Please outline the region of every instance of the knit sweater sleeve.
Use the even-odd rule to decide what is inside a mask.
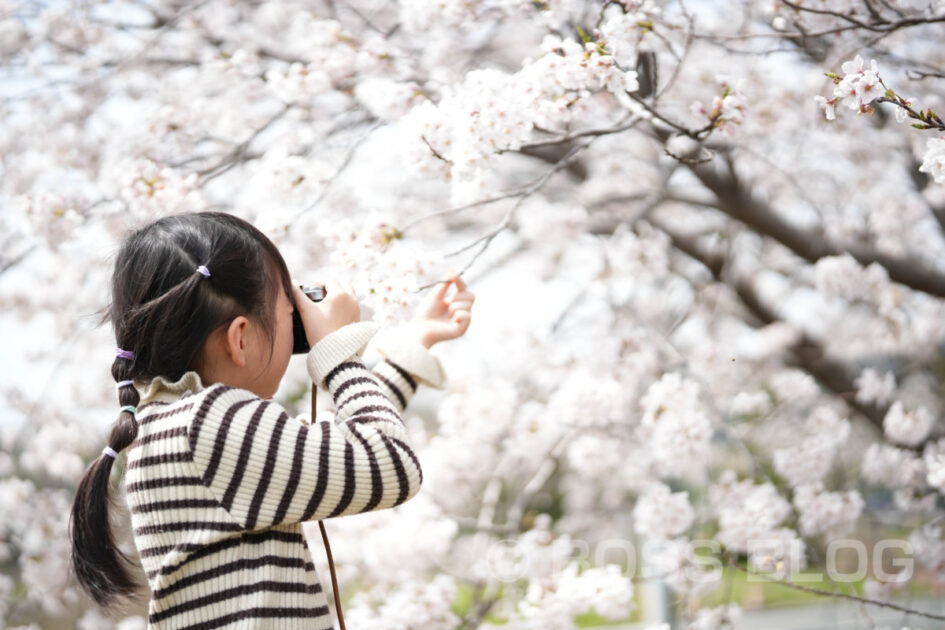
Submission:
[[[307,425],[289,416],[279,404],[261,399],[246,390],[218,385],[208,389],[188,432],[193,460],[204,483],[221,504],[246,529],[259,529],[282,523],[321,519],[393,507],[416,495],[422,481],[422,473],[405,428],[398,403],[393,402],[375,374],[364,365],[359,356],[379,326],[372,322],[358,322],[342,327],[319,341],[307,355],[307,367],[313,381],[326,387],[339,409],[334,421]]]
[[[404,402],[397,394],[397,387],[402,393],[406,388],[410,394],[415,393],[419,383],[437,389],[445,389],[447,382],[447,376],[438,358],[417,340],[410,335],[403,325],[382,330],[372,342],[374,348],[383,358],[373,369],[383,384],[389,372],[394,370],[401,380],[394,379],[393,393],[397,402]]]
[[[382,358],[374,364],[371,370],[380,390],[386,395],[399,413],[403,414],[421,384],[438,389],[444,389],[446,379],[445,374],[438,358],[425,347],[398,329],[386,329],[371,342],[374,350]],[[353,410],[349,403],[356,399],[345,395],[333,399],[335,421],[343,421],[349,418]]]

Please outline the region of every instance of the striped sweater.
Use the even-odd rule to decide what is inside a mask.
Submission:
[[[394,507],[416,494],[423,477],[401,417],[420,382],[442,389],[445,376],[436,358],[419,344],[390,337],[376,348],[384,358],[369,371],[359,356],[379,327],[374,322],[357,322],[333,332],[316,344],[306,358],[310,377],[330,393],[335,405],[335,418],[306,425],[307,417],[292,418],[275,402],[262,399],[248,391],[218,383],[204,387],[195,371],[173,383],[159,377],[148,383],[138,407],[139,435],[126,452],[125,493],[130,510],[134,539],[150,587],[149,630],[231,628],[332,629],[327,599],[303,538],[301,522]]]

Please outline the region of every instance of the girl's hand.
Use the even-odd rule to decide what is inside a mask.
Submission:
[[[468,328],[471,318],[470,311],[475,298],[474,294],[466,290],[466,285],[457,274],[451,273],[433,293],[427,295],[418,308],[417,314],[410,323],[422,344],[428,348],[436,343],[462,336]],[[450,284],[455,284],[456,291],[447,299],[446,294]]]
[[[310,347],[314,347],[323,337],[348,324],[360,321],[360,307],[351,285],[343,286],[336,278],[328,278],[322,283],[326,288],[326,296],[321,302],[314,302],[307,297],[294,282],[292,287],[295,300],[295,306],[299,312]]]

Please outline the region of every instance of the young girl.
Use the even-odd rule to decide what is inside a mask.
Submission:
[[[109,474],[120,453],[124,457],[125,489],[136,547],[150,587],[149,629],[243,628],[332,629],[326,597],[306,547],[300,522],[393,507],[414,496],[423,477],[401,417],[419,383],[442,389],[445,379],[439,362],[427,349],[436,342],[461,336],[468,327],[473,296],[455,274],[425,300],[418,317],[376,347],[384,359],[368,371],[359,356],[380,325],[361,321],[358,303],[336,280],[326,281],[327,298],[313,303],[292,283],[284,261],[274,244],[252,225],[232,215],[210,212],[162,218],[128,236],[117,255],[109,313],[118,346],[112,369],[121,408],[102,454],[92,463],[77,489],[71,517],[74,568],[81,584],[100,606],[133,594],[136,584],[108,528]],[[337,412],[332,420],[306,424],[306,417],[293,418],[272,400],[293,352],[293,311],[298,308],[310,346],[306,365],[313,382],[330,392]],[[457,286],[453,297],[445,298],[449,284]]]

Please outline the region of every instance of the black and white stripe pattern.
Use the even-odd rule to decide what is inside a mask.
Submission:
[[[417,494],[423,475],[401,417],[418,386],[415,377],[387,358],[368,371],[356,354],[335,366],[323,380],[336,405],[335,419],[307,425],[291,417],[276,403],[260,399],[249,391],[216,384],[170,404],[150,403],[139,414],[139,435],[127,453],[126,492],[138,551],[152,591],[148,628],[332,628],[327,601],[305,544],[300,522],[393,507]]]

